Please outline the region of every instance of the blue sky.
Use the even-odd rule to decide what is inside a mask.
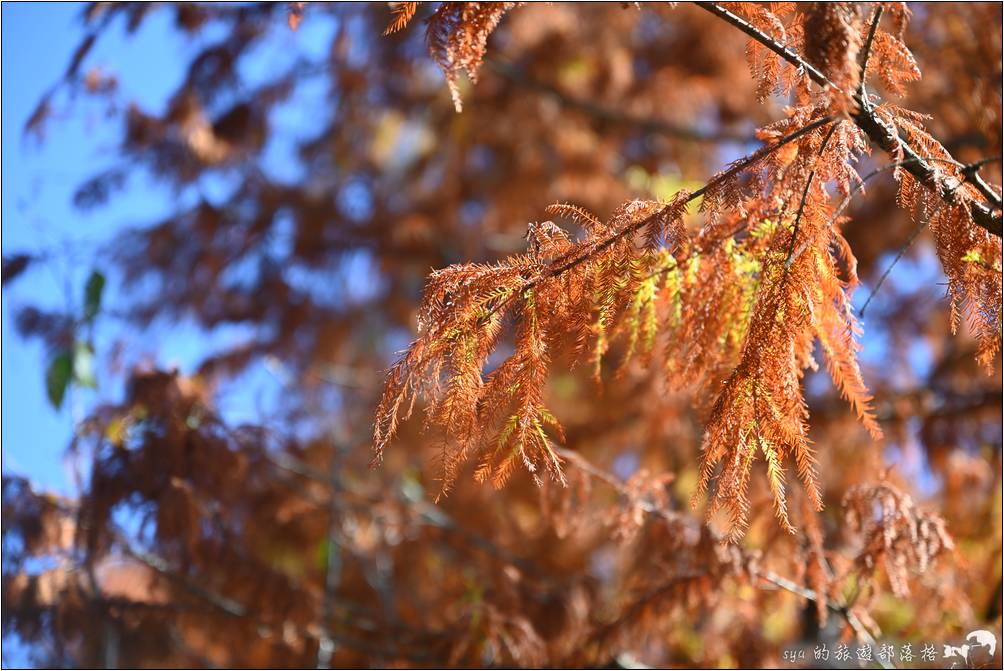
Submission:
[[[45,92],[58,83],[75,49],[86,34],[79,3],[4,3],[2,7],[2,184],[3,254],[26,252],[45,257],[2,293],[2,378],[4,394],[2,405],[3,472],[28,475],[39,486],[69,493],[73,483],[63,456],[72,436],[73,418],[80,418],[96,395],[90,391],[75,391],[58,413],[48,403],[43,385],[48,353],[37,341],[26,342],[16,334],[14,323],[18,309],[29,304],[59,308],[80,300],[83,283],[93,267],[108,272],[102,265],[104,245],[121,228],[141,224],[169,211],[173,195],[144,176],[132,176],[126,188],[105,206],[85,212],[73,207],[72,195],[81,182],[115,161],[121,128],[119,121],[107,118],[104,105],[81,98],[71,100],[65,91],[53,98],[55,112],[42,141],[23,135],[24,124]],[[119,25],[103,34],[85,61],[85,70],[95,66],[116,77],[123,99],[136,101],[145,110],[160,111],[181,79],[191,47],[173,27],[170,13],[154,12],[131,37]],[[192,363],[200,350],[198,333],[183,328],[168,340],[164,331],[143,335],[143,346],[166,365]],[[110,380],[99,380],[98,396],[113,399],[117,390]],[[112,276],[105,292],[105,304],[114,303],[116,288]],[[97,347],[101,355],[102,338],[99,330]]]
[[[14,252],[46,253],[46,261],[37,265],[2,293],[2,381],[3,385],[2,420],[3,471],[26,474],[40,485],[65,491],[69,483],[61,458],[72,432],[72,412],[80,410],[81,398],[75,398],[58,413],[46,401],[43,374],[46,354],[39,343],[23,341],[13,329],[17,309],[30,302],[56,307],[66,304],[67,286],[80,287],[81,276],[90,270],[82,268],[111,229],[114,216],[128,216],[128,202],[112,212],[88,216],[73,209],[71,198],[76,185],[98,164],[109,159],[114,149],[115,136],[97,119],[72,114],[51,124],[44,143],[23,136],[24,124],[47,89],[57,83],[83,33],[80,4],[4,3],[2,7],[2,248],[5,256]],[[122,47],[110,43],[100,44],[94,60],[113,59]],[[141,79],[145,94],[152,97],[154,78]],[[57,101],[57,117],[68,112],[65,97]]]
[[[81,182],[115,163],[121,130],[119,117],[108,117],[104,104],[81,97],[70,99],[65,90],[54,98],[54,113],[42,142],[23,136],[23,126],[46,91],[58,83],[77,46],[86,34],[81,3],[5,3],[2,7],[3,152],[2,205],[4,256],[23,251],[45,257],[2,293],[2,381],[5,394],[2,404],[3,471],[29,476],[39,487],[73,493],[73,482],[63,456],[72,436],[73,419],[82,417],[96,398],[115,400],[122,392],[114,380],[100,378],[97,392],[75,390],[59,413],[50,407],[45,395],[44,374],[48,354],[38,342],[19,338],[14,327],[17,310],[26,305],[60,308],[79,301],[87,275],[95,267],[109,275],[104,302],[114,308],[118,288],[111,264],[103,263],[106,243],[121,229],[155,220],[194,194],[175,194],[143,175],[132,174],[125,188],[103,206],[85,212],[73,207],[72,195]],[[126,34],[123,18],[102,34],[84,62],[83,72],[95,67],[117,78],[121,99],[137,103],[144,110],[159,114],[180,82],[195,47],[221,37],[211,23],[194,38],[183,36],[174,25],[173,12],[150,13],[135,34]],[[120,328],[106,320],[95,333],[98,356],[107,352],[115,338],[125,337],[134,361],[143,359],[189,371],[206,352],[250,336],[243,328],[224,328],[208,335],[189,324],[156,324],[142,333]],[[336,24],[330,16],[314,15],[293,34],[282,21],[273,36],[241,63],[242,74],[250,81],[288,65],[297,57],[322,58]],[[272,125],[282,131],[283,142],[269,145],[266,166],[277,178],[295,180],[303,176],[290,148],[324,99],[327,90],[309,82],[297,90],[289,104],[278,110]],[[259,370],[218,400],[225,417],[232,421],[253,419],[275,381]],[[210,192],[229,188],[220,180],[200,186]]]

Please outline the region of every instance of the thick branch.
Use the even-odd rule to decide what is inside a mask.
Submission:
[[[996,208],[1000,209],[1002,205],[1001,195],[991,188],[982,178],[979,174],[979,170],[984,164],[1000,159],[987,159],[970,164],[963,167],[962,172],[976,187],[986,199],[993,203]]]
[[[872,142],[891,155],[901,154],[905,160],[902,167],[909,172],[921,183],[939,195],[947,204],[959,204],[955,193],[960,185],[958,181],[939,172],[927,161],[916,153],[910,145],[899,135],[898,130],[869,110],[865,110],[863,105],[859,105],[859,110],[853,117],[855,122],[868,136]],[[1002,215],[981,202],[971,201],[969,207],[974,223],[996,236],[1002,237]]]
[[[851,118],[875,145],[894,156],[900,156],[911,161],[902,166],[928,188],[933,191],[949,204],[959,204],[955,194],[959,186],[957,181],[938,172],[915,152],[907,141],[901,137],[897,129],[876,115],[870,105],[856,94],[857,110]],[[822,73],[789,48],[781,44],[740,17],[712,2],[695,2],[698,6],[729,23],[807,74],[812,81],[824,87],[837,88]],[[1002,237],[1002,215],[983,203],[973,201],[968,204],[974,223],[998,237]],[[991,203],[1000,200],[991,198]]]

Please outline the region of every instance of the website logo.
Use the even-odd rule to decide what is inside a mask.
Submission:
[[[985,630],[976,630],[969,633],[966,637],[966,643],[959,646],[944,645],[943,658],[948,659],[955,659],[951,668],[956,668],[960,661],[967,667],[977,664],[982,665],[992,661],[996,652],[997,639],[992,632]]]

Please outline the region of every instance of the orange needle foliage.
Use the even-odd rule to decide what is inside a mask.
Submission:
[[[715,482],[708,514],[727,509],[733,539],[739,539],[749,520],[748,493],[752,463],[763,458],[779,524],[794,533],[788,514],[784,462],[790,458],[813,508],[822,507],[801,382],[805,370],[817,368],[813,350],[818,341],[833,381],[874,440],[882,437],[857,360],[859,326],[849,299],[858,283],[854,253],[842,234],[826,184],[847,197],[857,176],[852,164],[869,149],[866,133],[847,116],[849,106],[874,107],[874,100],[850,95],[874,67],[894,91],[915,78],[916,62],[899,39],[880,28],[872,34],[867,58],[857,59],[868,26],[851,4],[826,4],[790,18],[793,8],[738,3],[734,9],[821,68],[829,85],[813,91],[808,74],[781,70],[781,58],[755,39],[748,54],[763,96],[772,91],[794,98],[786,119],[761,129],[758,136],[775,142],[724,172],[701,189],[704,226],[690,234],[681,223],[691,193],[681,190],[667,202],[632,201],[621,206],[606,223],[571,205],[552,207],[583,227],[579,241],[551,222],[529,225],[530,253],[511,257],[494,266],[458,265],[432,274],[419,316],[419,337],[391,372],[377,413],[374,443],[378,460],[419,395],[428,399],[426,426],[443,430],[444,490],[452,484],[462,463],[473,453],[481,460],[475,478],[503,485],[520,463],[538,480],[541,471],[564,483],[563,472],[545,427],[561,435],[561,424],[542,403],[550,352],[569,344],[573,364],[588,357],[597,378],[611,338],[627,339],[626,357],[645,353],[647,363],[667,370],[671,381],[719,391],[706,421],[697,493],[704,493]],[[932,212],[930,224],[949,285],[955,329],[962,312],[969,314],[979,338],[978,359],[989,368],[1000,343],[1001,279],[997,267],[970,263],[973,258],[1000,258],[1001,238],[974,224],[967,203],[982,198],[956,165],[946,162],[935,169],[958,186],[950,195],[919,186],[910,173],[899,169],[900,204],[915,214]],[[487,35],[505,7],[445,4],[430,19],[430,48],[445,71],[455,98],[456,52],[474,73],[484,56]],[[946,150],[923,129],[919,114],[886,105],[875,113],[924,157],[951,159]],[[517,323],[514,352],[489,373],[485,369],[506,318]],[[686,377],[674,374],[696,352],[712,354],[688,364]],[[673,344],[650,356],[657,333]],[[898,21],[904,21],[905,8],[896,8]]]

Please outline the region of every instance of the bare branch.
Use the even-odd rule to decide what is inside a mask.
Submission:
[[[865,302],[859,311],[859,317],[863,318],[867,308],[883,284],[893,268],[905,254],[907,250],[911,247],[920,233],[927,225],[928,221],[925,219],[917,225],[906,242],[902,245],[894,259],[885,270],[874,287],[869,294]]]
[[[745,20],[714,2],[695,2],[696,5],[722,19],[740,30],[808,75],[813,82],[825,88],[840,89],[820,71],[789,48],[767,35]]]
[[[718,143],[752,144],[758,142],[754,136],[726,130],[714,132],[704,132],[695,128],[672,123],[659,119],[634,115],[569,95],[555,86],[535,79],[526,72],[512,64],[488,57],[486,64],[502,77],[518,85],[537,90],[553,98],[565,107],[582,112],[600,121],[633,127],[643,132],[659,134],[678,139],[697,142]]]
[[[862,104],[868,104],[866,89],[866,79],[868,63],[876,32],[884,11],[884,6],[880,3],[875,10],[869,31],[861,56],[861,65],[858,94]]]
[[[978,173],[979,169],[986,164],[992,162],[1001,161],[1000,157],[996,157],[972,163],[963,167],[962,172],[975,186],[987,200],[993,203],[998,208],[1002,207],[1001,195],[987,184]]]

